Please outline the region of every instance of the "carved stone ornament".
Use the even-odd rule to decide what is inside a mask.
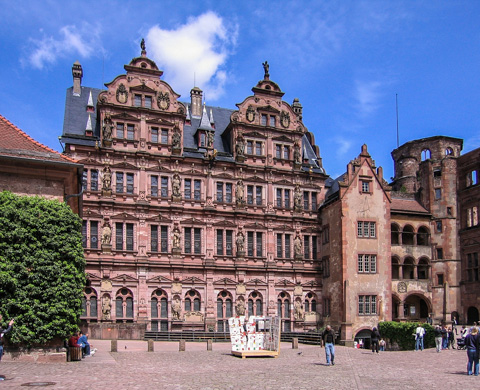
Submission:
[[[290,123],[290,115],[286,111],[282,111],[280,117],[282,126],[285,128],[289,127]]]
[[[173,284],[172,282],[171,293],[174,294],[181,294],[182,292],[182,285],[183,284],[174,282]]]
[[[116,98],[118,102],[124,104],[127,102],[128,96],[128,92],[124,84],[122,82],[117,89],[116,94]]]
[[[158,96],[157,97],[157,103],[158,107],[162,110],[168,110],[168,109],[170,105],[170,100],[169,93],[167,92],[159,92]]]
[[[247,109],[246,114],[246,118],[249,122],[253,122],[255,119],[255,110],[251,104]]]
[[[400,293],[406,293],[407,291],[407,284],[404,282],[399,282],[397,286],[397,291]]]

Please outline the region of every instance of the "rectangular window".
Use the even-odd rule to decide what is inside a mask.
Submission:
[[[317,209],[317,193],[315,192],[311,192],[311,207],[312,211],[316,211]]]
[[[247,188],[247,204],[253,204],[253,190],[254,186],[248,185]]]
[[[439,286],[443,286],[444,284],[444,275],[442,274],[437,274],[437,285]]]
[[[284,206],[286,209],[290,209],[290,191],[289,189],[285,189],[284,192]]]
[[[271,127],[275,127],[276,125],[276,117],[274,116],[270,116],[270,125]]]
[[[315,260],[317,259],[317,236],[312,236],[312,259]]]
[[[116,137],[119,139],[123,139],[124,137],[124,124],[122,123],[117,123],[116,128]]]
[[[134,249],[134,228],[133,224],[129,223],[127,223],[126,226],[126,250],[131,251],[135,250]]]
[[[330,275],[330,264],[329,259],[328,257],[324,257],[323,259],[322,257],[322,277],[324,278],[328,278]]]
[[[82,186],[84,191],[88,190],[87,189],[88,179],[88,170],[84,170],[83,172],[82,181]]]
[[[85,220],[83,220],[82,223],[82,246],[83,248],[87,248],[87,244],[88,236],[87,230],[88,222]]]
[[[127,139],[130,140],[134,140],[134,125],[130,124],[128,124],[127,127]]]
[[[165,253],[168,252],[168,226],[161,226],[161,252]]]
[[[291,256],[291,235],[289,234],[285,234],[285,242],[284,240],[285,248],[285,258],[290,258]]]
[[[90,248],[95,249],[99,248],[98,247],[98,222],[96,221],[91,221],[90,224]]]
[[[442,221],[436,221],[436,231],[440,233],[443,230]]]
[[[284,146],[284,151],[283,149],[284,154],[283,158],[287,160],[289,159],[290,151],[290,150],[289,146]]]
[[[90,173],[90,187],[91,191],[98,191],[98,170],[91,170]]]
[[[310,237],[308,236],[304,236],[304,258],[306,259],[310,259]]]
[[[369,193],[370,191],[370,183],[371,182],[367,181],[362,180],[361,183],[362,194],[363,193]]]
[[[142,96],[138,94],[135,94],[134,97],[134,105],[137,107],[141,107],[142,103]]]
[[[145,96],[145,108],[152,108],[152,97],[150,96]]]
[[[377,313],[377,297],[373,295],[360,295],[358,298],[358,314],[361,315],[376,315]]]
[[[223,183],[221,182],[217,182],[217,195],[216,199],[218,203],[219,202],[223,203]]]
[[[168,144],[168,129],[161,129],[161,143],[164,144]]]
[[[262,143],[260,142],[256,142],[256,150],[255,154],[258,155],[262,155]]]
[[[262,238],[263,234],[261,232],[257,232],[256,235],[256,255],[257,257],[261,257],[263,254],[263,245]]]
[[[376,236],[376,224],[375,222],[363,221],[357,221],[357,235],[358,237],[371,238],[375,238]]]
[[[438,246],[436,250],[437,252],[437,259],[441,260],[442,258],[443,260],[443,250],[442,248],[438,248]]]
[[[247,255],[249,256],[253,256],[254,254],[254,233],[252,232],[248,232],[247,235]]]
[[[309,192],[305,191],[303,192],[304,206],[304,210],[309,210]]]
[[[231,256],[233,253],[233,231],[231,230],[226,230],[226,254],[227,256]]]
[[[249,141],[251,140],[247,141],[247,154],[253,154],[253,141]]]
[[[158,143],[159,131],[159,129],[155,127],[154,126],[151,130],[151,142],[154,143]]]
[[[282,146],[277,144],[276,146],[275,144],[276,152],[276,158],[281,159],[282,157]]]
[[[225,201],[228,203],[232,203],[232,183],[226,183],[225,188]]]
[[[151,176],[151,184],[150,193],[152,197],[158,197],[158,176]]]
[[[262,188],[261,186],[257,186],[256,189],[256,204],[258,205],[262,205]]]
[[[123,240],[123,223],[118,223],[118,222],[114,225],[116,226],[115,235],[116,233],[115,240],[115,244],[116,242],[115,249],[118,250],[122,250],[124,249]]]
[[[199,180],[194,180],[194,199],[196,200],[200,200],[201,198],[201,181]]]
[[[168,177],[161,177],[161,197],[168,197],[168,185],[169,181]]]
[[[192,192],[191,183],[191,179],[185,179],[184,182],[184,198],[187,199],[191,199],[191,190]]]
[[[158,252],[158,226],[156,225],[151,225],[150,228],[150,244],[151,252]]]
[[[377,260],[376,255],[360,254],[358,256],[358,273],[376,273],[376,272],[377,266],[376,268]]]
[[[127,181],[127,185],[126,190],[127,194],[133,194],[134,192],[134,174],[132,173],[127,173],[126,175]]]
[[[121,172],[116,172],[116,192],[119,193],[123,193],[124,191],[124,174]]]
[[[440,200],[441,198],[441,188],[435,188],[435,200]]]
[[[197,254],[201,254],[201,248],[202,250],[201,241],[201,228],[194,228],[194,253]]]
[[[283,239],[282,234],[277,234],[277,256],[278,258],[282,258],[283,256]]]
[[[266,126],[267,124],[267,120],[268,118],[266,114],[261,114],[261,124],[262,126]]]
[[[184,252],[188,254],[190,254],[192,251],[192,229],[188,227],[184,228]]]
[[[223,230],[217,230],[217,255],[222,255],[224,254],[223,237]]]
[[[322,244],[327,244],[329,241],[329,226],[324,226],[322,230]]]
[[[277,207],[280,208],[282,207],[282,190],[280,189],[276,189],[276,199]]]

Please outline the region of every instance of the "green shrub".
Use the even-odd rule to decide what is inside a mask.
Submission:
[[[379,323],[379,331],[383,339],[388,339],[388,344],[396,343],[401,350],[413,350],[415,347],[415,331],[419,324],[420,323],[406,322],[399,322],[389,321]],[[435,347],[434,334],[434,329],[430,324],[420,324],[426,331],[424,338],[424,348]]]
[[[5,323],[11,318],[15,318],[14,330],[9,334],[9,341],[27,346],[47,344],[51,340],[64,339],[77,329],[81,312],[81,303],[82,291],[85,284],[85,262],[83,254],[80,218],[65,204],[55,200],[47,200],[40,197],[18,196],[6,191],[0,193],[0,292],[1,302],[0,311]]]

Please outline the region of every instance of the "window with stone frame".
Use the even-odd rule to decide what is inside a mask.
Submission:
[[[361,188],[361,192],[364,193],[371,193],[371,180],[360,180]]]
[[[130,140],[134,140],[135,138],[135,126],[132,124],[127,124],[127,139]]]
[[[218,229],[217,232],[217,255],[221,255],[232,256],[233,254],[233,230],[222,230]]]
[[[228,318],[231,318],[233,315],[233,300],[231,295],[228,291],[222,290],[217,296],[217,332],[229,332],[228,322]]]
[[[233,185],[232,183],[224,182],[217,182],[216,187],[217,191],[216,198],[216,202],[221,203],[232,203],[232,198],[233,200],[232,193]]]
[[[304,303],[304,307],[305,313],[312,312],[316,312],[317,310],[317,298],[316,294],[312,292],[308,292],[305,297]]]
[[[361,315],[376,315],[377,313],[377,296],[375,295],[359,295],[358,298],[358,314]]]
[[[99,245],[98,246],[99,238],[99,222],[90,220],[91,221],[84,220],[82,223],[82,244],[83,248],[98,249]]]
[[[198,311],[197,312],[201,310],[201,299],[200,295],[197,291],[192,289],[188,291],[185,295],[184,302],[184,308],[186,312],[194,311]]]
[[[434,193],[435,191],[435,200],[440,200],[442,197],[442,192],[441,188],[435,188]]]
[[[329,226],[326,225],[322,227],[322,244],[324,245],[328,243],[329,243]]]
[[[164,144],[168,144],[168,129],[162,128],[161,131],[161,143]]]
[[[467,227],[469,228],[475,226],[477,226],[479,222],[478,221],[478,210],[477,206],[472,206],[474,207],[467,208]]]
[[[255,205],[259,206],[263,205],[263,187],[261,186],[247,185],[247,199],[246,203],[250,205]]]
[[[115,308],[116,318],[117,322],[121,322],[123,320],[133,320],[134,316],[134,312],[133,295],[131,291],[127,288],[122,288],[116,293]]]
[[[306,211],[310,210],[315,211],[317,210],[317,192],[313,191],[303,191],[303,196],[304,210]]]
[[[152,293],[151,302],[151,319],[152,317],[151,326],[151,331],[168,331],[168,296],[166,292],[161,289],[157,289]]]
[[[357,237],[364,238],[376,238],[376,223],[371,221],[357,221]]]
[[[150,195],[153,197],[158,197],[158,176],[154,175],[153,175],[151,176],[150,177]]]
[[[145,108],[152,108],[152,97],[150,96],[145,96],[145,105],[144,103]]]
[[[330,277],[330,260],[328,256],[324,256],[322,259],[322,276],[323,278],[327,278]]]
[[[291,191],[290,189],[282,188],[277,188],[276,191],[276,207],[279,208],[290,209],[291,207],[291,203],[290,205],[291,199]]]
[[[134,97],[134,106],[137,107],[141,107],[142,105],[142,95],[138,94],[135,94]]]
[[[277,316],[285,320],[289,320],[291,317],[291,301],[290,296],[287,292],[283,291],[278,295],[277,300]]]
[[[201,180],[195,179],[194,180],[194,200],[201,200]]]
[[[263,233],[261,232],[248,231],[247,234],[247,256],[252,257],[263,257]]]
[[[291,234],[276,233],[276,252],[277,258],[283,258],[287,259],[291,258]]]
[[[118,251],[134,251],[134,223],[129,223],[115,222],[115,249]]]
[[[479,263],[478,252],[474,252],[472,253],[468,253],[467,256],[467,268],[466,266],[467,280],[469,282],[478,282],[479,280]]]
[[[263,316],[263,302],[262,295],[257,291],[253,291],[253,292],[249,294],[249,297],[247,302],[248,316]]]
[[[358,254],[358,256],[357,269],[358,273],[369,273],[373,274],[377,272],[377,256],[373,254]]]
[[[119,139],[124,139],[124,123],[117,122],[116,125],[116,138]]]
[[[466,186],[468,187],[479,184],[478,183],[478,172],[477,170],[473,170],[469,172],[466,177]]]
[[[161,178],[161,197],[164,198],[168,197],[169,193],[169,178],[164,176],[163,176]]]
[[[324,298],[323,301],[323,316],[326,317],[330,316],[331,314],[331,299],[329,298]]]
[[[198,228],[184,227],[184,253],[190,254],[192,253],[197,254],[201,254],[202,244],[202,229]]]
[[[83,292],[82,301],[82,311],[81,318],[88,319],[96,321],[98,316],[98,301],[97,294],[95,290],[89,286],[86,286]]]
[[[159,139],[159,128],[157,127],[152,127],[151,130],[151,142],[154,143],[158,143]]]

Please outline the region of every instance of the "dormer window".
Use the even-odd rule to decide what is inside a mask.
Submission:
[[[199,147],[206,147],[206,136],[205,132],[200,132],[199,134],[199,138],[198,143]]]

